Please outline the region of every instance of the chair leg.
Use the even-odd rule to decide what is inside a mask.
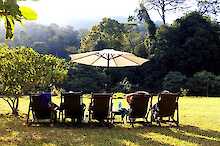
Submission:
[[[27,119],[26,123],[29,124],[29,120],[30,112],[30,105],[28,111]]]
[[[129,118],[130,123],[132,126],[133,129],[134,127],[134,119],[133,118]]]
[[[179,126],[179,111],[177,107],[177,124],[176,122],[177,126],[178,128]]]

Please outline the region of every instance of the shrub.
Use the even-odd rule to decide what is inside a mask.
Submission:
[[[184,88],[185,87],[185,83],[187,79],[185,75],[183,75],[179,72],[170,72],[164,77],[162,85],[164,90],[168,90],[174,92],[179,92],[181,88]]]
[[[114,89],[113,90],[114,92],[118,92],[129,93],[127,92],[131,91],[132,85],[128,80],[128,79],[126,76],[121,82],[117,83]]]
[[[201,71],[194,74],[193,77],[190,78],[187,83],[187,86],[190,90],[190,94],[196,96],[214,96],[219,95],[220,79],[220,77],[219,76],[215,76],[213,73],[205,71]]]

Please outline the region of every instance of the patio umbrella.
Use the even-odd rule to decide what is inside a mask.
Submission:
[[[135,66],[139,66],[148,61],[150,60],[146,59],[143,58],[139,57],[138,57],[131,53],[126,52],[118,51],[111,49],[104,49],[100,51],[95,51],[83,53],[76,54],[70,55],[72,63],[73,62],[88,65],[94,66],[107,67],[107,68],[112,67],[118,67]]]
[[[139,57],[138,57],[131,53],[113,50],[114,49],[104,49],[100,51],[94,51],[83,53],[76,54],[70,55],[72,63],[73,62],[88,65],[94,66],[105,67],[108,69],[110,67],[118,67],[135,66],[139,66],[148,61],[150,60],[146,59],[143,58]],[[108,83],[106,86],[106,87],[108,91]]]

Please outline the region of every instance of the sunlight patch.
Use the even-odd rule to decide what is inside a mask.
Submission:
[[[182,140],[181,140],[177,138],[172,137],[157,133],[152,132],[145,134],[140,134],[138,135],[144,138],[148,138],[149,140],[149,138],[155,141],[157,141],[164,144],[173,145],[177,145],[175,144],[182,145],[192,146],[196,146],[199,144],[189,142]]]
[[[122,140],[121,142],[122,146],[141,146],[139,145],[134,143],[134,142],[126,140]]]

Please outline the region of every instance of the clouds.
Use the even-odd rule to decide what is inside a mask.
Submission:
[[[38,12],[39,18],[37,21],[40,23],[46,24],[53,23],[57,23],[63,25],[67,24],[66,25],[74,20],[79,20],[86,19],[91,20],[105,17],[118,16],[123,16],[127,17],[129,14],[133,14],[134,11],[138,5],[138,0],[41,0],[37,2],[23,2],[20,4],[30,6],[36,10]]]

